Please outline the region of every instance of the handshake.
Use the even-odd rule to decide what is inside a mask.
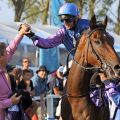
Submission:
[[[24,36],[25,35],[30,38],[33,36],[34,36],[34,34],[31,30],[31,28],[28,24],[24,23],[25,24],[21,24],[18,30],[20,35]]]

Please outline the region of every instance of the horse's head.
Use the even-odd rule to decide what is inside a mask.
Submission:
[[[104,21],[96,21],[96,18],[94,14],[90,22],[90,29],[88,31],[84,32],[81,38],[76,51],[75,58],[75,59],[77,62],[81,60],[81,61],[86,67],[87,69],[88,65],[93,66],[98,68],[110,78],[117,77],[120,75],[119,68],[120,70],[120,59],[113,47],[114,43],[113,38],[106,32],[107,18],[107,16]],[[83,59],[85,60],[82,60]],[[92,70],[92,67],[91,68]]]

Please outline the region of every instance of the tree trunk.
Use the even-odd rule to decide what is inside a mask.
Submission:
[[[119,0],[118,11],[117,24],[116,22],[114,30],[119,36],[120,34],[120,0]]]
[[[16,0],[18,1],[12,0],[13,4],[15,8],[15,14],[14,21],[20,22],[21,17],[25,6],[26,0]]]
[[[45,7],[45,9],[42,14],[42,18],[41,21],[42,19],[42,24],[45,25],[47,24],[48,13],[49,7],[49,0],[47,0],[45,4],[46,4]]]
[[[89,17],[90,19],[93,15],[94,13],[95,5],[94,7],[95,0],[90,0],[89,3]]]

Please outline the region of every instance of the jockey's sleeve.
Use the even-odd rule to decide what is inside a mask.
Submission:
[[[46,49],[48,48],[52,48],[57,46],[61,44],[62,44],[65,39],[65,33],[64,28],[63,30],[62,28],[58,30],[55,35],[53,35],[47,38],[43,38],[39,36],[35,35],[34,34],[31,38],[35,46]]]

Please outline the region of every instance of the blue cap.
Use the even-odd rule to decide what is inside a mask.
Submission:
[[[65,3],[59,10],[59,14],[57,15],[67,15],[78,16],[79,15],[79,11],[77,5],[73,3]]]

